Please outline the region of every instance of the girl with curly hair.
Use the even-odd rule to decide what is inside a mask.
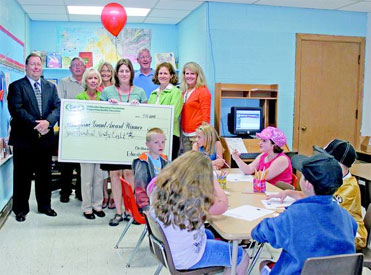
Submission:
[[[227,267],[224,273],[228,273],[231,266],[230,259],[230,252],[233,248],[227,243],[219,240],[215,240],[211,231],[205,229],[204,224],[205,220],[210,220],[210,215],[216,215],[224,213],[228,207],[228,200],[225,194],[216,181],[214,177],[211,160],[201,152],[189,151],[179,157],[162,171],[159,175],[156,181],[156,186],[153,191],[151,196],[152,200],[152,207],[150,213],[160,224],[168,240],[176,269],[193,269],[211,266],[223,266]],[[239,247],[237,264],[238,262],[237,274],[245,274],[248,265],[249,259],[248,255],[243,253],[243,249]]]

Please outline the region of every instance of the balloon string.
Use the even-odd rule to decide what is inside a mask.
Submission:
[[[117,46],[118,38],[116,35],[115,39],[115,43],[116,53],[116,61],[118,61],[118,50]]]

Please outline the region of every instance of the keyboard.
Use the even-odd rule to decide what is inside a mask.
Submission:
[[[240,156],[241,159],[252,159],[256,158],[259,154],[260,153],[241,153]]]

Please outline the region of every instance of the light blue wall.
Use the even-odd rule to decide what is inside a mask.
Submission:
[[[206,53],[201,49],[197,50],[206,55],[208,64],[204,66],[207,75],[213,80],[213,76],[210,56],[212,48],[215,62],[215,81],[227,83],[254,83],[265,84],[278,83],[279,89],[278,126],[288,135],[288,145],[292,146],[295,85],[295,67],[296,33],[306,33],[353,36],[366,36],[367,13],[291,8],[240,4],[206,3],[186,19],[185,23],[200,20],[202,11],[206,19],[208,13],[212,47],[207,46]],[[181,26],[182,22],[179,27],[179,41],[183,40],[184,36],[188,37],[188,42],[192,44],[191,35],[182,30]],[[195,56],[184,50],[178,50],[185,55],[180,59],[189,60]],[[207,34],[207,30],[202,31],[198,30],[196,36]],[[213,91],[214,86],[208,86]]]
[[[66,28],[77,28],[91,30],[97,29],[102,27],[102,23],[80,22],[61,22],[31,21],[30,27],[32,35],[30,42],[31,50],[43,50],[49,52],[58,52],[57,42],[58,43],[57,33],[58,35],[58,29],[65,27]],[[151,29],[151,53],[162,52],[174,52],[176,57],[178,55],[178,48],[177,44],[178,38],[178,31],[176,25],[157,24],[127,24],[124,28],[140,28]],[[67,70],[47,70],[47,78],[61,78],[69,74]],[[135,69],[139,68],[138,64],[134,64]],[[155,64],[153,57],[152,68]]]
[[[19,39],[25,44],[25,52],[28,52],[29,24],[29,18],[15,0],[0,0],[0,24],[7,30]],[[13,192],[13,160],[9,159],[8,161],[0,165],[0,211],[2,211],[4,207],[8,202],[12,196]],[[0,69],[1,71],[10,73],[10,80],[14,81],[24,76],[24,73],[0,64]],[[18,50],[15,52],[8,52],[9,56],[15,56],[20,59],[23,59],[23,54],[19,52],[19,48],[9,46],[8,51]],[[2,111],[0,114],[2,117],[9,114],[4,113],[8,110],[5,108],[0,108]],[[4,40],[9,41],[7,37],[2,36]],[[2,46],[5,42],[0,39]],[[16,60],[19,62],[23,63],[23,60]],[[6,105],[5,102],[0,103]]]
[[[27,53],[29,49],[29,30],[30,20],[18,3],[14,0],[0,0],[0,25],[1,25],[25,44],[25,53]],[[11,77],[11,81],[16,80],[24,76],[24,73],[19,71],[8,68],[0,64],[0,70],[5,72],[9,72]],[[23,55],[18,52],[13,54],[21,59]],[[23,63],[23,60],[16,60],[19,62]],[[5,41],[0,41],[3,45]]]

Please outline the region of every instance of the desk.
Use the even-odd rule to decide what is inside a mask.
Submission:
[[[362,180],[365,181],[365,186],[363,194],[361,195],[362,205],[363,207],[367,208],[370,202],[371,194],[371,190],[370,186],[371,182],[371,163],[356,163],[355,165],[354,163],[350,169],[351,174],[357,178]]]
[[[359,150],[355,151],[357,152],[357,160],[358,160],[366,162],[371,163],[371,153],[366,152]]]
[[[235,270],[237,261],[238,242],[247,239],[251,239],[251,231],[260,221],[267,217],[272,217],[278,213],[274,213],[252,221],[243,220],[221,215],[213,216],[210,223],[213,227],[224,239],[233,241],[232,256],[232,270],[231,274],[235,274]],[[229,194],[228,198],[229,202],[229,210],[246,204],[257,207],[264,208],[261,200],[265,199],[265,193],[253,193],[253,189],[252,182],[227,182],[227,186],[226,190]],[[274,192],[281,192],[282,190],[268,183],[267,184],[267,191]],[[239,169],[231,169],[231,173],[241,173]],[[250,265],[252,266],[254,262],[253,260]],[[258,256],[258,251],[256,255]],[[248,270],[250,271],[250,266]]]

